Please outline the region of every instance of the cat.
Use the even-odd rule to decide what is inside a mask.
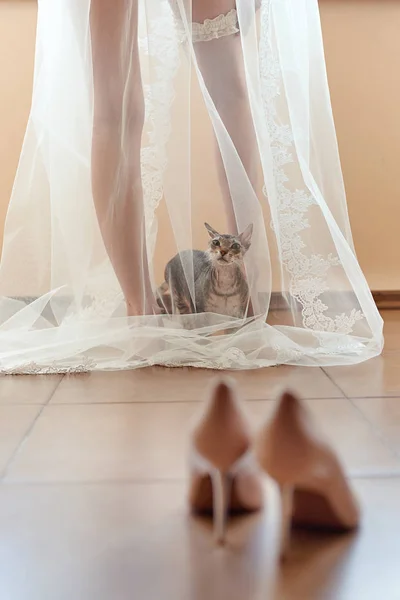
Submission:
[[[167,312],[171,314],[185,314],[209,312],[239,318],[244,318],[249,304],[249,290],[245,275],[244,257],[251,245],[253,230],[252,223],[239,235],[220,234],[209,225],[204,223],[210,237],[208,250],[204,251],[196,250],[187,250],[179,253],[169,261],[165,269],[165,281],[158,290],[159,304]],[[188,265],[189,278],[193,268],[194,290],[194,303],[190,293],[183,265]]]

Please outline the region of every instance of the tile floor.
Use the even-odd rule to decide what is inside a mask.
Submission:
[[[189,517],[185,504],[186,442],[189,423],[199,407],[206,383],[213,374],[203,371],[152,369],[142,371],[62,377],[17,377],[0,379],[0,600],[251,600],[400,600],[400,323],[400,313],[386,313],[386,347],[383,357],[356,367],[321,370],[282,367],[236,375],[255,426],[269,415],[278,389],[287,384],[299,391],[341,457],[363,506],[363,523],[359,533],[348,536],[294,534],[290,558],[280,569],[274,595],[268,588],[275,530],[268,507],[261,515],[233,522],[229,530],[229,545],[224,549],[213,547],[209,523]]]

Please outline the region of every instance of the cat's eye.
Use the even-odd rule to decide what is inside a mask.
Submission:
[[[220,244],[219,240],[216,239],[212,241],[213,246],[217,246],[216,247],[220,246]]]
[[[231,247],[231,249],[236,251],[240,250],[241,247],[239,243],[233,243]]]

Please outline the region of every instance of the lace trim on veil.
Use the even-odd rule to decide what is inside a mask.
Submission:
[[[278,202],[275,225],[283,264],[286,270],[289,286],[288,295],[301,305],[304,328],[312,331],[316,341],[315,347],[307,349],[310,360],[325,353],[331,355],[347,352],[357,352],[357,341],[343,340],[343,334],[351,334],[356,322],[365,317],[360,310],[354,309],[347,314],[327,316],[328,308],[320,299],[328,288],[328,274],[331,268],[342,267],[338,257],[333,255],[306,254],[301,233],[307,229],[307,212],[317,203],[304,185],[297,189],[290,188],[290,178],[284,168],[296,162],[293,136],[290,125],[282,121],[278,101],[282,101],[282,75],[269,20],[271,0],[263,0],[261,11],[261,33],[259,47],[262,99],[272,145]],[[159,63],[152,73],[154,79],[151,84],[144,81],[146,112],[145,131],[148,141],[141,150],[141,160],[146,222],[146,234],[149,258],[153,258],[156,236],[156,210],[163,196],[163,183],[167,160],[167,148],[171,127],[171,107],[174,97],[174,80],[180,64],[179,44],[186,36],[181,22],[172,13],[168,4],[163,2],[160,6],[159,18],[149,20],[149,31],[146,38],[140,41],[141,48]],[[101,365],[82,354],[51,361],[28,361],[24,364],[0,366],[0,374],[78,373],[95,370]],[[91,298],[87,308],[79,314],[79,319],[90,321],[95,316],[110,315],[121,300],[121,292],[115,278],[111,281],[105,272],[98,289],[85,288]],[[192,42],[205,41],[239,33],[237,13],[235,9],[226,14],[192,25]],[[187,365],[218,369],[249,368],[255,365],[239,347],[220,348],[219,355],[210,356],[208,364],[196,360],[197,353],[189,348]],[[302,350],[294,343],[284,348],[278,336],[276,340],[271,340],[271,348],[275,354],[274,360],[266,361],[262,365],[295,362],[303,356]],[[332,336],[331,347],[319,337],[319,332],[330,332],[338,334],[337,338]],[[155,358],[154,363],[169,366],[183,366],[182,361],[175,363]],[[127,361],[122,368],[133,368]]]
[[[167,145],[171,130],[171,120],[170,111],[175,96],[174,81],[180,64],[179,45],[173,21],[173,17],[167,6],[161,5],[158,21],[150,21],[147,38],[139,38],[139,44],[144,53],[159,63],[159,67],[155,71],[157,75],[157,82],[144,83],[145,117],[145,128],[148,132],[148,144],[141,149],[141,165],[146,225],[146,235],[149,257],[153,256],[156,238],[156,229],[155,212],[163,196],[163,178],[167,162]]]
[[[261,0],[260,72],[265,119],[267,123],[273,151],[274,171],[277,194],[277,212],[271,228],[276,230],[281,254],[281,260],[289,277],[289,293],[291,298],[301,306],[304,328],[315,332],[315,337],[320,332],[328,332],[342,334],[352,334],[356,322],[366,318],[360,309],[352,309],[349,314],[343,313],[333,316],[325,314],[330,309],[321,299],[322,295],[329,290],[328,275],[331,268],[336,267],[342,268],[342,264],[338,256],[331,254],[324,256],[320,254],[308,255],[302,250],[307,247],[299,233],[308,229],[309,209],[317,204],[316,200],[304,185],[294,189],[290,187],[291,178],[285,171],[286,166],[296,164],[296,152],[291,125],[282,121],[285,117],[277,106],[284,96],[281,92],[283,86],[281,68],[276,45],[271,29],[270,14],[272,7],[272,0]],[[267,196],[265,184],[262,192]],[[282,362],[291,357],[281,357]]]

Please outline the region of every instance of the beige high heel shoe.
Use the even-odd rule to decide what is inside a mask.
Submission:
[[[257,437],[255,453],[260,465],[278,484],[281,490],[282,512],[282,525],[281,554],[283,558],[287,555],[291,526],[322,529],[334,531],[350,531],[359,525],[359,507],[346,479],[341,464],[333,451],[319,436],[314,427],[310,413],[292,393],[285,393],[282,397],[273,418],[262,428]]]
[[[189,494],[189,502],[193,512],[213,514],[214,532],[217,543],[221,544],[225,542],[226,525],[228,513],[252,512],[260,509],[263,504],[263,492],[261,479],[252,452],[252,434],[243,410],[238,399],[234,382],[229,379],[220,379],[213,384],[205,410],[192,432],[192,453]]]

